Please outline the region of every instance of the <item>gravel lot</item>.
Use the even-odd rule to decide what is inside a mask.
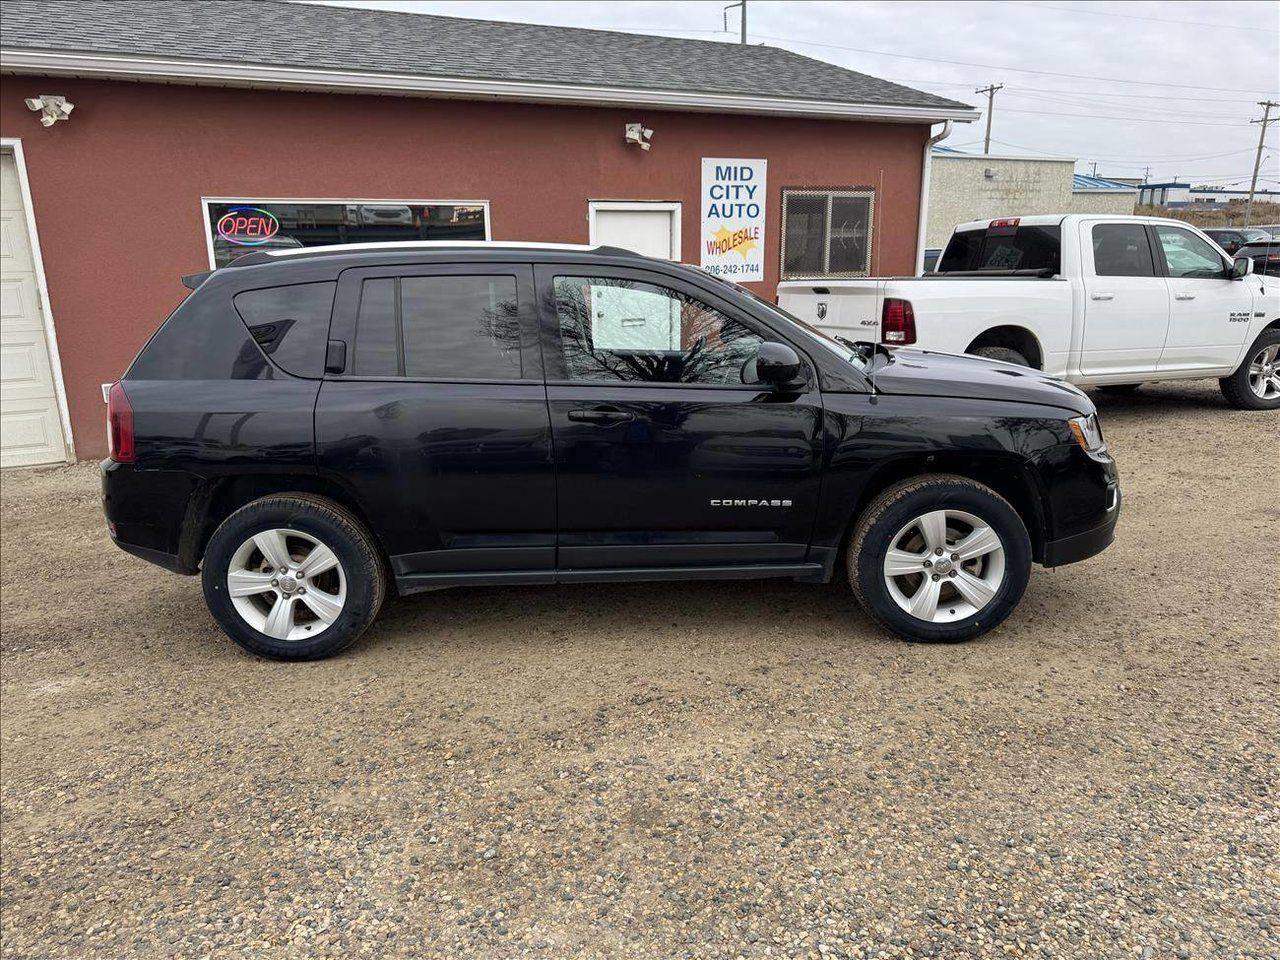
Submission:
[[[1280,957],[1280,647],[1280,417],[1228,411],[1212,383],[1150,386],[1133,398],[1098,397],[1127,496],[1118,544],[1099,558],[1051,573],[1037,568],[1022,608],[993,636],[959,647],[908,646],[877,632],[844,594],[786,582],[458,590],[393,602],[362,642],[338,660],[293,666],[257,661],[232,646],[204,611],[197,581],[168,574],[109,547],[97,499],[96,470],[90,466],[3,475],[2,862],[4,957],[1062,957]]]

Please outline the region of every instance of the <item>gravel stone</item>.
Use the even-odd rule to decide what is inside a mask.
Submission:
[[[1280,422],[1275,414],[1229,411],[1211,382],[1151,385],[1131,396],[1098,395],[1104,429],[1121,467],[1125,500],[1117,545],[1095,559],[1050,572],[1037,568],[1022,606],[994,635],[960,646],[905,645],[875,629],[845,592],[783,582],[594,585],[441,591],[393,602],[357,646],[335,660],[290,666],[253,659],[224,638],[203,607],[198,581],[165,573],[108,544],[94,466],[4,473],[0,494],[0,796],[4,958],[624,958],[1205,958],[1280,958],[1280,608]]]

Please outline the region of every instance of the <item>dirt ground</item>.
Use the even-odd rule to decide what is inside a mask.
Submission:
[[[252,659],[223,637],[203,608],[197,580],[170,575],[108,545],[92,466],[3,475],[0,839],[4,957],[946,957],[1141,958],[1280,957],[1280,629],[1280,416],[1228,411],[1212,383],[1151,385],[1132,398],[1097,397],[1126,497],[1117,544],[1098,558],[1050,573],[1037,567],[1023,605],[997,633],[963,646],[909,646],[880,633],[843,593],[783,581],[457,590],[393,602],[359,645],[337,660],[290,666]]]

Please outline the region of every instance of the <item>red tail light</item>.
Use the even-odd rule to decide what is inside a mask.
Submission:
[[[110,388],[108,396],[107,432],[110,458],[118,462],[131,463],[136,459],[133,411],[121,382],[116,382]]]
[[[1016,228],[1020,223],[1020,218],[1003,218],[992,220],[989,225],[990,228]]]
[[[907,300],[895,298],[886,298],[883,305],[882,318],[881,339],[883,343],[900,346],[916,343],[916,331],[914,314],[912,304]]]

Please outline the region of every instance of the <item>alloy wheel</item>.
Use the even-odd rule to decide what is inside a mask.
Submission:
[[[342,613],[347,599],[347,583],[344,570],[335,553],[315,537],[294,529],[269,529],[256,534],[244,541],[232,556],[226,579],[229,597],[238,614],[252,628],[277,640],[294,641],[311,639],[330,627]]]
[[[1251,390],[1260,399],[1268,401],[1280,398],[1280,343],[1273,343],[1259,351],[1251,360],[1248,371],[1248,379]]]
[[[1005,550],[1000,537],[991,526],[973,514],[956,510],[935,510],[917,517],[902,527],[892,539],[883,564],[884,581],[890,595],[900,608],[915,618],[934,623],[954,622],[970,617],[988,605],[999,590],[1005,575]]]

